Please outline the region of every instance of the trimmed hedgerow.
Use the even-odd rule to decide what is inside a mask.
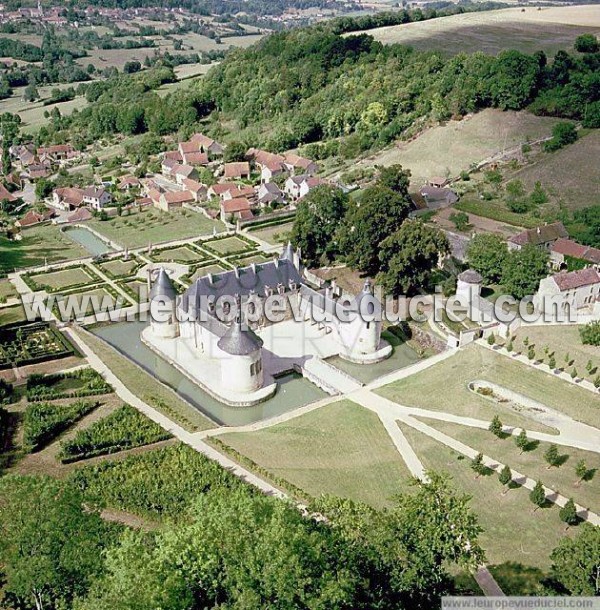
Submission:
[[[23,420],[24,448],[31,452],[38,451],[80,419],[98,406],[99,402],[78,401],[67,405],[60,405],[48,403],[37,403],[29,405],[25,411]]]
[[[171,438],[171,434],[166,431],[160,426],[129,405],[123,405],[108,416],[94,423],[86,429],[79,430],[73,438],[62,442],[59,457],[63,463],[78,461],[101,455],[105,455]]]

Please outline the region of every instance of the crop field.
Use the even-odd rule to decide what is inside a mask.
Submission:
[[[390,26],[368,30],[368,34],[385,44],[406,44],[421,50],[435,50],[447,55],[480,51],[490,54],[496,54],[505,49],[515,49],[528,53],[542,50],[552,57],[558,50],[572,48],[574,40],[579,34],[600,32],[600,13],[597,6],[552,7],[539,10],[535,7],[502,9],[502,10],[468,13],[394,26]]]
[[[520,179],[528,189],[532,189],[536,181],[540,181],[542,185],[555,201],[563,201],[566,206],[571,209],[576,209],[600,204],[600,165],[597,161],[600,157],[600,130],[592,130],[573,144],[553,153],[544,153],[537,156],[533,163],[514,173],[508,177]]]
[[[398,142],[397,145],[361,161],[358,166],[389,165],[399,163],[412,171],[412,185],[419,186],[432,176],[456,176],[462,171],[503,151],[507,152],[520,147],[523,143],[550,136],[553,126],[558,120],[547,117],[538,117],[526,112],[503,111],[495,109],[487,109],[460,121],[450,121],[445,124],[427,130],[410,142]]]

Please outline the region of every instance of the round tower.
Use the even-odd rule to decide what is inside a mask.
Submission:
[[[351,359],[360,360],[362,356],[376,352],[380,344],[382,327],[381,304],[374,295],[371,283],[367,278],[362,290],[356,297],[354,302],[356,315],[352,321],[344,325],[342,338],[347,356]]]
[[[179,330],[176,312],[176,306],[177,294],[169,277],[164,268],[161,267],[149,293],[150,312],[151,328],[154,335],[163,338],[176,338],[179,334]]]
[[[221,363],[221,382],[222,386],[232,391],[240,393],[249,392],[259,389],[263,384],[262,349],[263,341],[250,329],[242,326],[240,314],[226,332],[218,341],[217,346],[224,354]]]
[[[472,269],[469,269],[458,275],[457,282],[457,288],[456,295],[464,299],[469,303],[470,303],[480,296],[483,279],[479,273]]]

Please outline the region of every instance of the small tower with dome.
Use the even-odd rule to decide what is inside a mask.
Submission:
[[[458,275],[457,282],[457,289],[456,293],[458,297],[465,299],[469,303],[475,302],[480,296],[483,279],[481,275],[476,271],[472,269],[469,269]]]
[[[175,338],[179,336],[179,328],[176,311],[177,309],[177,294],[171,280],[163,267],[161,267],[149,293],[151,329],[153,334],[157,337],[162,338]]]

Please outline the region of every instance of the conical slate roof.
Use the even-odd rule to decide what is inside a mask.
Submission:
[[[262,347],[263,341],[251,330],[242,328],[241,320],[238,317],[231,326],[219,340],[217,344],[220,349],[231,355],[247,355],[256,351]]]
[[[157,278],[153,284],[149,296],[149,300],[160,297],[171,299],[176,299],[177,294],[169,277],[164,268],[161,267]]]
[[[295,255],[294,249],[290,241],[289,240],[287,244],[284,248],[282,254],[280,258],[285,259],[293,263],[294,261],[294,253]]]

